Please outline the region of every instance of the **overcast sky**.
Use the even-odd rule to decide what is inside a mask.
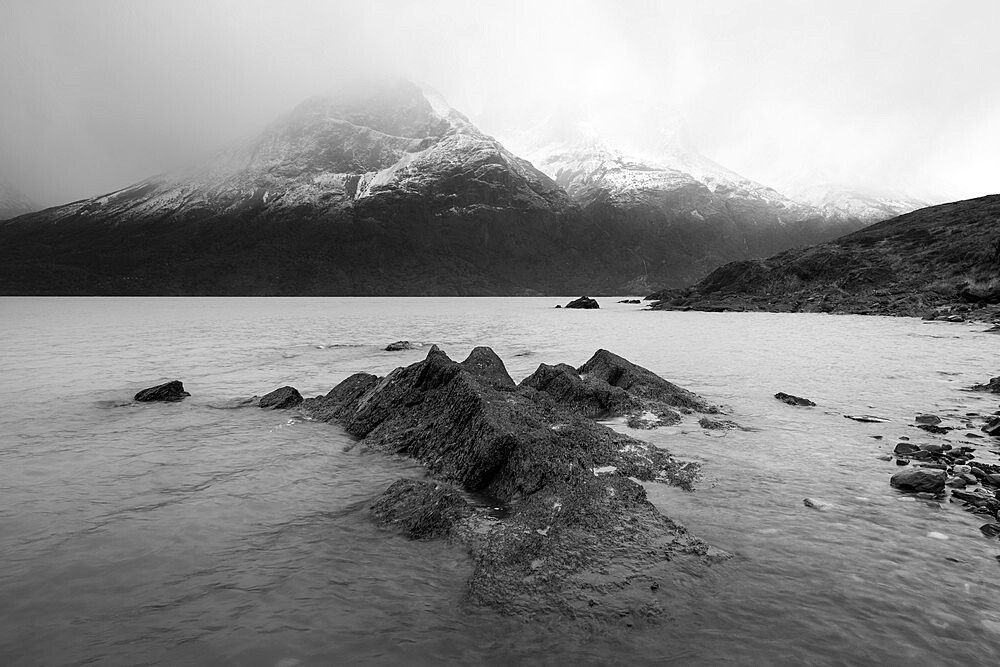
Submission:
[[[0,0],[0,174],[46,205],[110,191],[190,161],[255,132],[299,101],[359,75],[400,75],[436,89],[486,131],[506,138],[568,104],[641,128],[674,111],[685,118],[694,142],[707,156],[757,181],[778,185],[804,177],[960,198],[1000,192],[1000,36],[1000,4],[997,0],[671,1],[422,1],[90,0],[84,1]]]

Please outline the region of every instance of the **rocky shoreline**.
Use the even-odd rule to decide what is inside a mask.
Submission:
[[[642,483],[660,483],[691,490],[699,477],[699,465],[675,459],[669,452],[598,423],[596,419],[623,418],[634,429],[676,424],[689,416],[707,430],[740,428],[722,417],[720,407],[607,350],[599,350],[581,367],[542,364],[517,385],[491,348],[477,346],[464,361],[457,362],[432,345],[425,359],[380,377],[363,372],[352,375],[323,395],[305,399],[290,385],[240,403],[268,409],[296,409],[312,421],[338,423],[366,450],[411,457],[425,466],[428,479],[399,479],[366,506],[372,522],[414,540],[449,540],[469,551],[474,568],[467,587],[467,601],[527,620],[552,616],[599,624],[655,623],[665,616],[673,582],[700,575],[733,556],[709,545],[657,510],[648,500]],[[977,445],[1000,437],[1000,410],[948,415],[917,414],[912,423],[921,442],[901,434],[890,452],[878,457],[899,467],[887,482],[897,490],[938,503],[949,500],[984,518],[981,530],[988,537],[1000,536],[1000,466],[976,458]],[[177,401],[189,395],[177,380],[138,393],[135,400]],[[799,411],[817,406],[810,399],[779,392],[773,397]],[[1000,377],[968,388],[972,392],[1000,393]],[[856,421],[884,425],[888,420],[874,416],[843,415]],[[823,510],[829,503],[806,497],[805,507]]]
[[[930,320],[1000,322],[1000,243],[995,232],[1000,215],[1000,196],[992,196],[930,207],[877,224],[826,243],[782,252],[766,259],[751,259],[724,264],[694,286],[664,290],[647,295],[652,310],[811,312],[922,317]]]

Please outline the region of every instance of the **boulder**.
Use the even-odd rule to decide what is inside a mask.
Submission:
[[[565,308],[584,309],[600,309],[599,303],[596,300],[586,296],[582,296],[564,305]]]
[[[398,341],[391,343],[384,348],[385,351],[400,351],[417,349],[423,346],[420,344],[412,343],[409,341]]]
[[[453,530],[458,522],[472,515],[472,509],[462,493],[454,488],[433,482],[402,479],[395,482],[375,500],[369,511],[376,525],[394,528],[409,538],[425,540],[446,536]]]
[[[1000,417],[991,417],[981,429],[985,434],[996,437],[1000,437]]]
[[[988,537],[996,537],[1000,536],[1000,524],[994,523],[990,523],[984,525],[980,527],[981,532]]]
[[[920,414],[915,417],[915,422],[918,424],[923,424],[936,425],[942,422],[941,418],[935,415],[929,414]]]
[[[896,473],[891,477],[890,485],[905,491],[938,493],[944,489],[947,478],[946,472],[942,470],[923,468],[911,468]]]
[[[290,386],[284,386],[261,397],[258,404],[260,408],[279,409],[286,409],[296,407],[302,403],[303,399],[299,392],[294,388]]]
[[[921,450],[919,449],[921,448],[914,444],[906,442],[900,442],[894,447],[893,453],[897,456],[907,456]]]
[[[178,380],[174,380],[163,384],[144,389],[135,394],[134,400],[141,402],[153,402],[157,401],[168,402],[173,402],[182,400],[192,394],[185,391],[182,382]]]
[[[792,395],[782,392],[778,392],[773,397],[787,404],[795,406],[814,406],[817,404],[808,399]]]

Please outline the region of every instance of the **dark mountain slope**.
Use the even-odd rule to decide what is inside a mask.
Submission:
[[[781,253],[767,259],[735,262],[722,266],[693,287],[652,294],[657,309],[809,311],[921,316],[935,309],[977,312],[982,318],[996,312],[1000,299],[1000,194],[985,197],[925,208],[872,226],[827,243]]]

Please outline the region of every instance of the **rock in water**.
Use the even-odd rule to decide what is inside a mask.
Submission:
[[[996,537],[1000,536],[1000,524],[994,523],[989,523],[991,524],[986,524],[980,527],[981,532],[985,535],[989,537]]]
[[[700,427],[707,430],[730,430],[740,428],[739,424],[730,420],[720,419],[716,419],[708,417],[702,417],[698,422]]]
[[[375,500],[370,511],[376,524],[385,527],[393,527],[412,539],[432,539],[445,536],[451,532],[458,522],[472,514],[471,508],[460,491],[434,482],[401,479],[395,482]]]
[[[871,415],[842,415],[846,418],[863,423],[886,423],[890,421],[889,419]]]
[[[991,417],[982,428],[981,430],[988,435],[996,437],[1000,437],[1000,417]]]
[[[896,473],[891,477],[890,484],[895,487],[905,491],[938,493],[944,489],[948,474],[943,470],[923,468],[911,468]]]
[[[171,402],[179,401],[192,394],[185,391],[182,382],[178,380],[174,380],[163,384],[141,390],[134,397],[134,401],[145,402],[152,402],[156,401]]]
[[[599,309],[600,307],[596,300],[586,296],[583,296],[566,304],[565,308],[586,309]]]
[[[697,474],[697,465],[677,462],[665,451],[602,426],[529,386],[510,390],[504,365],[487,347],[473,352],[467,360],[458,364],[435,346],[423,361],[393,371],[383,379],[361,373],[350,377],[326,395],[305,401],[304,410],[316,419],[337,419],[365,448],[408,455],[423,463],[441,481],[436,483],[406,482],[394,484],[372,507],[373,518],[419,539],[446,534],[469,546],[476,565],[468,584],[470,600],[507,613],[528,616],[556,613],[570,618],[585,616],[615,623],[634,618],[649,620],[648,603],[628,597],[628,582],[637,577],[664,582],[728,557],[688,534],[649,503],[644,489],[632,479],[666,482],[688,488]],[[508,505],[506,514],[499,520],[474,507],[468,516],[458,498],[443,482],[453,483],[465,491],[482,493]]]
[[[792,406],[814,406],[817,404],[810,400],[782,392],[778,392],[773,397]]]
[[[917,424],[932,425],[937,425],[942,422],[941,418],[935,415],[929,414],[922,414],[915,417],[915,421]]]
[[[1000,393],[1000,377],[992,377],[987,384],[977,384],[970,388],[973,391],[983,391],[993,393]]]
[[[908,456],[920,450],[920,447],[914,444],[906,442],[900,442],[894,447],[893,453],[897,456]]]
[[[421,346],[412,343],[409,341],[398,341],[389,344],[383,349],[386,351],[396,351],[411,350],[416,349]]]
[[[299,392],[294,388],[290,386],[284,386],[261,397],[258,404],[260,408],[281,409],[286,409],[294,407],[302,403],[303,399]]]
[[[612,386],[621,388],[638,397],[672,406],[708,413],[717,413],[718,409],[706,403],[701,397],[666,380],[648,370],[604,349],[599,349],[578,371],[581,376],[603,380]]]

